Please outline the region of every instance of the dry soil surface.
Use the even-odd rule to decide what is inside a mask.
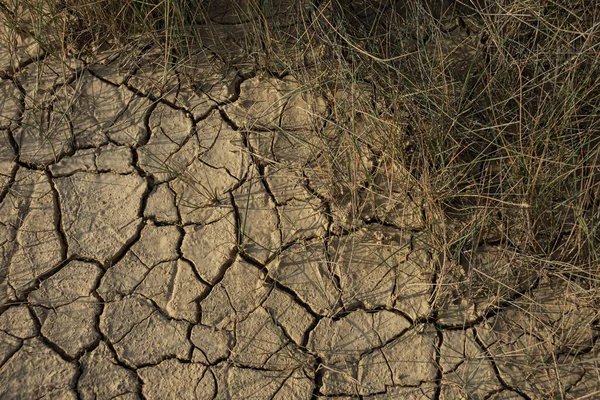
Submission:
[[[93,64],[73,60],[67,64],[41,52],[33,42],[22,39],[15,51],[0,58],[0,286],[0,398],[5,399],[234,399],[460,399],[540,399],[552,392],[572,399],[598,391],[596,331],[587,323],[596,311],[573,306],[560,283],[539,276],[517,273],[521,255],[499,246],[482,249],[473,262],[485,292],[468,294],[444,289],[439,280],[446,261],[435,259],[421,236],[423,209],[410,191],[410,181],[399,169],[395,177],[384,175],[375,153],[364,162],[371,170],[371,205],[358,216],[350,212],[354,200],[338,188],[326,158],[340,133],[327,124],[328,99],[304,95],[301,85],[290,77],[275,77],[229,68],[208,55],[196,65],[204,84],[190,88],[176,75],[163,86],[157,85],[151,51],[141,55],[136,69],[121,69],[118,55]],[[467,270],[446,283],[453,288],[472,278]]]

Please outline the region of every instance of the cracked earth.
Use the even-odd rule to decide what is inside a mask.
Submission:
[[[205,83],[189,88],[178,75],[161,87],[152,83],[152,50],[140,54],[136,68],[122,69],[119,56],[110,56],[92,65],[75,59],[65,65],[24,40],[15,53],[2,59],[0,94],[0,398],[161,399],[309,399],[320,398],[345,399],[539,399],[559,380],[567,399],[585,395],[598,388],[596,331],[585,323],[595,311],[570,304],[558,282],[501,267],[519,265],[519,255],[497,245],[476,254],[474,264],[488,277],[487,292],[464,297],[440,284],[440,275],[450,261],[435,259],[421,236],[424,211],[412,192],[410,181],[399,167],[391,180],[381,154],[366,148],[364,164],[370,171],[370,205],[358,217],[349,211],[354,200],[337,186],[324,150],[336,148],[336,125],[331,123],[329,98],[304,95],[301,85],[290,76],[270,76],[225,66],[213,55],[197,62]],[[555,335],[566,337],[567,347],[556,350]],[[531,307],[540,308],[544,320],[533,319]],[[459,287],[468,272],[449,281]]]

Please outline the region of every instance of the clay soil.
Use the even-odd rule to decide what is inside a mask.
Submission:
[[[357,118],[342,127],[333,110],[345,101],[344,110],[360,97],[375,105],[371,82],[329,86],[327,92],[311,90],[297,73],[258,69],[245,58],[235,30],[246,23],[235,15],[211,27],[221,33],[190,61],[164,72],[164,52],[155,45],[118,51],[99,47],[93,56],[54,55],[23,31],[0,50],[0,342],[0,398],[5,399],[413,399],[579,399],[600,397],[598,358],[598,310],[569,279],[561,278],[519,245],[524,225],[496,226],[490,237],[452,257],[437,248],[431,234],[432,220],[449,230],[466,229],[465,212],[456,217],[426,205],[431,196],[422,186],[422,177],[371,142],[343,139],[351,126],[355,133],[370,129],[366,119]],[[447,43],[456,74],[461,74],[461,60],[477,50],[474,27],[449,19]],[[528,204],[517,204],[512,211],[522,213]],[[1,29],[11,30],[5,17]]]

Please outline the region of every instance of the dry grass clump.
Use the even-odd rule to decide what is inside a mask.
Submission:
[[[45,50],[52,51],[63,50],[75,55],[92,52],[104,44],[121,45],[153,40],[164,39],[168,36],[168,40],[186,40],[184,29],[193,22],[194,14],[191,8],[191,3],[186,0],[119,1],[115,0],[86,1],[70,0],[7,0],[1,5],[0,9],[9,22],[15,27],[32,33]]]
[[[542,270],[586,287],[592,293],[597,293],[599,224],[600,220],[600,137],[599,133],[600,58],[600,7],[595,2],[575,0],[540,4],[522,0],[505,1],[405,2],[340,1],[322,2],[299,27],[304,28],[293,43],[276,29],[263,36],[267,49],[281,48],[280,54],[305,56],[288,57],[286,66],[263,64],[300,77],[312,87],[318,87],[333,102],[328,123],[337,125],[351,152],[361,151],[364,145],[371,149],[379,160],[389,160],[409,171],[417,184],[412,187],[413,197],[422,197],[431,249],[460,264],[483,245],[507,247],[535,261],[535,268],[540,275]],[[336,152],[330,163],[346,186],[364,194],[374,190],[373,180],[355,181]],[[389,161],[379,167],[393,170]]]
[[[0,12],[12,31],[32,34],[43,49],[51,53],[78,57],[94,55],[100,49],[161,48],[166,55],[165,63],[171,63],[175,60],[182,64],[189,62],[192,55],[224,40],[223,35],[224,30],[243,41],[246,55],[252,56],[257,51],[269,53],[268,49],[263,48],[263,34],[268,34],[269,24],[277,21],[279,27],[283,17],[288,22],[289,17],[303,11],[292,1],[272,2],[268,1],[190,0],[101,0],[91,1],[69,0],[7,0],[0,3]],[[215,29],[219,24],[222,29]]]
[[[543,262],[541,267],[558,273],[566,279],[583,279],[591,291],[596,291],[600,213],[599,202],[600,172],[599,99],[600,91],[600,7],[593,2],[550,2],[544,6],[525,1],[481,2],[477,5],[458,1],[444,9],[432,10],[423,2],[410,2],[403,8],[396,9],[389,3],[353,8],[354,23],[350,23],[349,8],[342,7],[337,18],[323,22],[321,37],[338,57],[327,75],[344,87],[352,87],[367,81],[373,92],[372,103],[341,104],[334,111],[337,122],[360,120],[369,128],[358,138],[403,165],[420,184],[413,190],[424,197],[428,227],[434,247],[456,261],[483,245],[507,246]]]

